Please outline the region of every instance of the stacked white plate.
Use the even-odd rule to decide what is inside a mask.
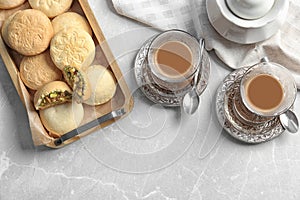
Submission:
[[[269,38],[273,35],[279,30],[285,19],[288,12],[289,2],[288,0],[206,0],[208,15],[210,22],[217,32],[225,38],[231,41],[238,43],[245,44],[249,44],[254,43],[265,40]]]

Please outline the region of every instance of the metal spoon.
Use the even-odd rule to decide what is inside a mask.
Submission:
[[[285,130],[289,131],[291,133],[296,133],[298,131],[299,127],[299,125],[297,117],[293,111],[289,110],[279,116],[280,122],[282,126],[283,126]],[[261,62],[269,62],[269,59],[266,57],[265,57],[261,59]]]
[[[199,55],[200,57],[199,61],[199,65],[196,72],[195,73],[194,78],[193,85],[191,90],[185,94],[182,100],[182,106],[184,110],[186,113],[191,115],[195,113],[195,112],[198,108],[200,103],[200,99],[198,94],[197,91],[197,87],[199,80],[199,74],[200,72],[203,54],[204,44],[204,39],[201,38],[199,42],[200,47],[200,51]]]
[[[291,133],[296,133],[298,131],[299,127],[299,125],[297,117],[293,111],[289,110],[279,116],[280,122],[284,128],[285,129]]]

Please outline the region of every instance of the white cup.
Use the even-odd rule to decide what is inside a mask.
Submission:
[[[230,10],[237,16],[241,18],[251,20],[260,18],[267,14],[270,11],[274,4],[275,0],[226,0],[226,2]]]

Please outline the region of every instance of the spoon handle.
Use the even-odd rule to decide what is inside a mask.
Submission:
[[[195,73],[193,85],[193,89],[196,88],[200,79],[200,78],[199,74],[200,75],[202,71],[202,66],[203,52],[205,44],[204,40],[205,39],[201,38],[199,40],[199,45],[200,49],[199,54],[199,60],[196,72]]]

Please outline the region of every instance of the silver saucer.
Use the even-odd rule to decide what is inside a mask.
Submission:
[[[191,89],[191,85],[182,90],[174,92],[174,91],[167,90],[161,87],[155,83],[150,74],[150,72],[147,66],[147,61],[146,57],[151,43],[154,37],[146,41],[141,48],[138,53],[135,60],[134,70],[135,74],[136,81],[138,86],[147,98],[153,102],[164,106],[171,107],[180,106],[183,96]],[[210,61],[208,53],[204,49],[203,54],[201,74],[200,80],[197,86],[198,93],[199,95],[203,93],[207,86],[210,73]]]
[[[270,140],[278,136],[284,132],[284,129],[280,123],[279,117],[275,117],[264,123],[258,124],[252,123],[247,123],[244,121],[239,119],[239,117],[235,115],[235,113],[232,102],[233,102],[233,95],[236,91],[243,76],[250,67],[245,67],[240,69],[236,70],[228,75],[223,81],[219,87],[217,91],[216,100],[216,112],[220,123],[223,127],[230,135],[239,140],[248,143],[252,143],[252,144],[265,142]]]

